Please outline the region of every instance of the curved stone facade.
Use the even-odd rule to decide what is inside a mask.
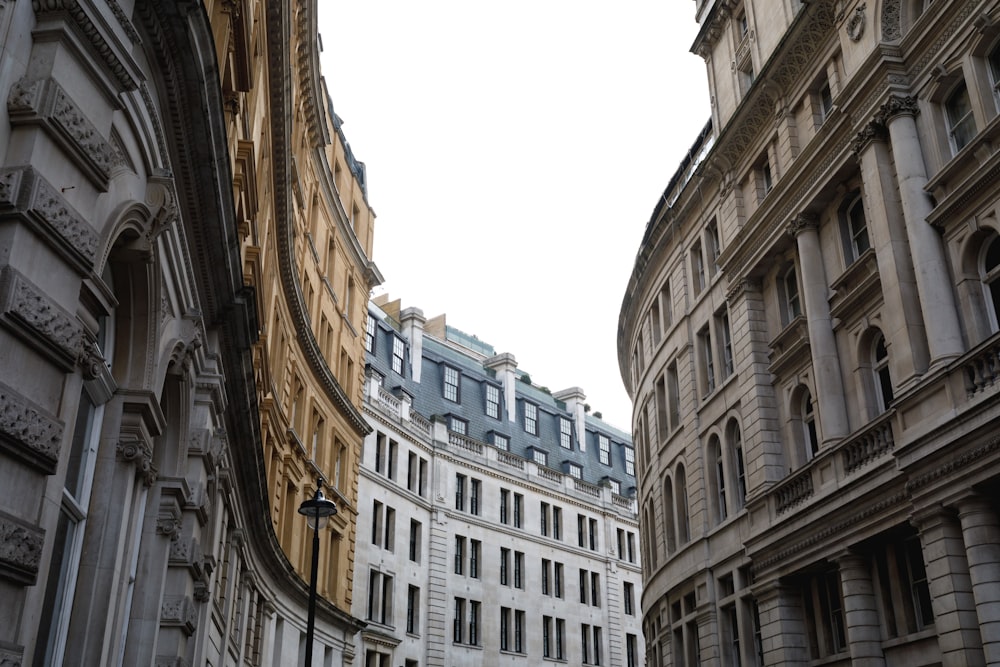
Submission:
[[[713,117],[666,189],[647,226],[620,312],[619,365],[633,400],[644,583],[643,613],[648,665],[984,665],[1000,660],[1000,632],[993,611],[998,601],[1000,456],[993,427],[1000,413],[993,356],[999,339],[1000,283],[994,283],[1000,259],[995,138],[1000,112],[1000,5],[995,2],[697,2],[700,31],[693,48],[707,60]]]

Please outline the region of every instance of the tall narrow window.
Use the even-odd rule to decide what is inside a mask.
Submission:
[[[602,434],[598,434],[599,455],[599,459],[602,464],[609,466],[611,465],[610,450],[610,439],[606,436]]]
[[[844,212],[849,238],[851,256],[849,261],[855,261],[866,251],[870,248],[870,243],[862,196],[859,192],[848,204]]]
[[[994,97],[994,103],[1000,111],[1000,44],[997,44],[990,53],[988,58],[991,83]]]
[[[524,402],[524,428],[526,432],[532,435],[537,435],[537,430],[538,406],[532,403]]]
[[[719,343],[722,366],[722,378],[728,378],[734,371],[734,362],[732,340],[728,310],[724,308],[716,314],[715,318],[716,322],[716,332],[719,339]]]
[[[695,294],[699,294],[704,290],[706,285],[704,259],[701,242],[696,242],[691,250],[691,264],[692,280]]]
[[[443,369],[443,396],[446,400],[457,403],[460,403],[459,384],[460,377],[458,369],[446,366]]]
[[[701,375],[702,391],[702,395],[706,396],[714,391],[716,386],[716,382],[714,372],[714,353],[710,328],[707,324],[698,333],[698,338],[702,362]]]
[[[741,509],[745,504],[747,490],[746,485],[746,475],[743,450],[740,429],[735,419],[730,421],[727,431],[727,440],[730,453],[730,457],[731,463],[734,469],[736,484],[736,505],[737,509]]]
[[[572,449],[572,423],[569,419],[560,417],[559,419],[560,427],[560,446],[566,449]]]
[[[365,345],[365,350],[370,354],[374,354],[375,350],[375,345],[376,323],[375,318],[369,314],[366,322]]]
[[[980,262],[980,278],[983,286],[983,290],[992,333],[1000,330],[1000,236],[994,234],[984,245]]]
[[[480,513],[481,480],[473,478],[470,484],[470,513],[478,516]]]
[[[392,370],[396,373],[402,375],[405,351],[405,345],[402,339],[394,336],[393,339],[392,362]]]
[[[818,453],[819,447],[818,432],[816,424],[816,418],[811,393],[807,390],[802,397],[801,410],[801,416],[804,433],[803,434],[805,444],[807,460],[811,459]]]
[[[718,261],[721,254],[721,246],[718,227],[714,219],[708,226],[706,232],[706,238],[708,246],[709,256],[709,275],[714,276],[718,270]]]
[[[500,395],[500,391],[498,387],[490,384],[485,384],[486,400],[486,412],[488,416],[499,420]]]
[[[885,411],[893,401],[893,392],[892,383],[889,371],[889,360],[884,337],[880,332],[873,341],[872,354],[872,367],[878,394],[880,411]]]
[[[794,266],[791,266],[782,276],[782,282],[784,301],[784,324],[786,325],[801,314],[800,298],[796,273]]]
[[[709,444],[709,456],[711,465],[716,498],[715,497],[716,521],[719,524],[727,518],[726,481],[724,460],[722,454],[721,444],[718,438],[713,436]]]
[[[957,153],[969,143],[976,133],[976,126],[967,86],[963,80],[955,89],[946,100],[945,105],[949,136],[953,151]]]

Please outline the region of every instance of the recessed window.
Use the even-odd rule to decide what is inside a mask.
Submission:
[[[629,447],[624,447],[623,449],[624,453],[626,474],[633,476],[635,475],[634,465],[635,461],[635,453],[633,448]]]
[[[461,435],[467,435],[467,430],[468,426],[466,420],[453,416],[449,416],[449,428],[451,431]]]
[[[602,434],[598,434],[599,458],[601,463],[608,466],[611,466],[610,449],[610,441],[608,437]]]
[[[704,258],[701,243],[697,241],[691,249],[691,264],[692,278],[695,294],[698,294],[704,290],[706,285]]]
[[[716,332],[719,340],[720,359],[722,363],[722,378],[728,378],[734,371],[734,364],[732,340],[728,311],[725,308],[716,314],[715,319]]]
[[[489,384],[485,384],[486,404],[486,415],[495,419],[499,419],[500,413],[500,390],[497,386]]]
[[[534,462],[542,466],[548,466],[547,453],[543,451],[536,449],[532,449],[532,458]]]
[[[1000,236],[994,234],[984,245],[979,266],[981,280],[992,332],[1000,331]]]
[[[445,399],[456,403],[460,402],[459,385],[460,374],[458,370],[448,366],[443,367],[443,395]]]
[[[893,392],[892,383],[889,371],[889,359],[884,337],[880,332],[874,340],[872,348],[872,368],[878,393],[880,411],[885,411],[892,402],[893,398]]]
[[[621,495],[621,485],[619,481],[612,479],[607,480],[610,488],[613,493],[617,495]]]
[[[712,342],[711,332],[709,326],[705,325],[697,334],[698,342],[702,364],[701,369],[702,396],[706,396],[714,391],[716,386],[716,382],[714,372],[714,352]]]
[[[859,191],[852,197],[843,210],[843,220],[845,227],[849,263],[855,261],[866,251],[871,247],[868,232],[863,199]]]
[[[963,149],[972,139],[976,133],[976,127],[967,86],[963,80],[945,101],[945,108],[948,127],[948,132],[953,151],[956,153]]]
[[[721,245],[717,223],[713,220],[708,226],[706,232],[706,239],[709,255],[709,262],[708,266],[710,275],[713,276],[718,272],[718,261],[721,254]]]
[[[833,108],[832,92],[829,82],[825,81],[817,93],[817,98],[819,105],[821,120],[822,123],[828,118]]]
[[[369,314],[366,321],[365,348],[366,352],[370,354],[374,354],[375,348],[375,343],[376,323],[375,318]]]
[[[394,337],[393,340],[392,363],[392,370],[398,374],[403,374],[403,366],[405,351],[405,345],[403,340],[398,337]]]
[[[989,69],[994,99],[997,109],[1000,110],[1000,43],[990,52],[988,60],[989,64]]]
[[[572,423],[569,419],[563,418],[559,418],[560,426],[560,446],[566,449],[572,449]]]
[[[494,432],[492,435],[492,441],[494,446],[498,449],[505,451],[509,451],[509,438],[505,435]]]
[[[576,464],[571,463],[568,467],[568,471],[571,477],[575,479],[582,479],[582,467]]]
[[[801,315],[801,309],[799,291],[796,273],[794,265],[786,270],[781,279],[781,283],[784,306],[783,312],[785,325],[789,324],[792,320]]]
[[[773,176],[771,166],[768,157],[765,155],[761,160],[757,167],[758,189],[758,201],[760,201],[773,189]]]
[[[810,393],[807,389],[803,394],[801,400],[800,411],[806,460],[810,460],[818,453],[819,447],[818,433],[813,400]]]
[[[524,402],[524,428],[526,432],[533,435],[537,435],[538,406],[532,403]]]

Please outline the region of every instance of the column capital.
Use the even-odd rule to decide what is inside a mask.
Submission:
[[[747,277],[738,280],[730,286],[726,293],[726,300],[731,303],[746,292],[760,293],[762,286],[761,280]]]
[[[915,116],[920,113],[916,98],[911,96],[892,95],[886,102],[881,105],[876,115],[876,121],[884,125],[888,125],[889,121],[898,116],[904,115]]]
[[[790,236],[795,237],[804,232],[810,230],[816,230],[819,226],[819,218],[814,214],[805,212],[801,212],[792,217],[787,227],[787,232]]]
[[[886,130],[884,125],[878,120],[871,120],[859,131],[851,143],[851,149],[857,159],[860,159],[861,155],[864,151],[872,142],[879,141],[884,141],[886,137]]]

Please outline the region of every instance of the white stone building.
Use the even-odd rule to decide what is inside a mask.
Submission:
[[[359,515],[355,565],[354,614],[368,623],[355,654],[364,667],[459,665],[538,665],[552,663],[633,667],[643,664],[639,604],[641,593],[638,529],[634,497],[633,452],[629,437],[588,413],[580,388],[551,393],[529,383],[510,354],[496,354],[490,346],[446,325],[443,316],[426,321],[419,310],[381,301],[369,307],[366,415],[374,431],[365,441],[359,490]]]
[[[649,665],[1000,665],[1000,376],[997,352],[1000,341],[1000,159],[1000,3],[993,0],[904,0],[805,2],[797,0],[696,0],[699,31],[692,49],[707,61],[712,118],[667,187],[649,222],[622,305],[618,359],[633,405],[643,551],[643,624]]]

